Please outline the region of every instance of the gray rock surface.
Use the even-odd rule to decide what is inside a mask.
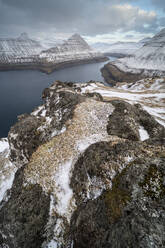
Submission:
[[[8,136],[9,146],[6,139],[1,141],[0,168],[2,175],[0,179],[5,178],[5,172],[6,160],[10,165],[10,173],[13,165],[17,170],[12,187],[6,187],[5,196],[0,204],[0,248],[27,248],[31,247],[40,248],[49,248],[53,247],[64,248],[94,248],[143,247],[149,248],[156,247],[161,248],[165,246],[165,206],[165,152],[164,139],[165,129],[147,112],[142,108],[144,101],[148,104],[147,94],[136,93],[136,104],[131,104],[119,98],[119,89],[109,88],[99,83],[91,82],[84,84],[64,83],[57,81],[51,87],[44,90],[42,96],[45,103],[38,107],[30,114],[26,114],[18,117],[18,122],[11,129]],[[140,126],[149,134],[142,141],[139,130]],[[126,97],[132,99],[132,92],[125,91]],[[143,96],[143,102],[137,96]],[[115,95],[116,99],[112,98],[110,94]],[[149,97],[154,97],[150,93]]]

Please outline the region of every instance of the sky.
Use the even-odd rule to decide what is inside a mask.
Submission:
[[[53,39],[63,39],[67,38],[74,33],[78,33],[84,37],[90,44],[97,42],[104,42],[106,43],[120,41],[136,41],[146,37],[151,37],[165,27],[165,0],[0,0],[0,37],[17,37],[23,32],[27,32],[31,38],[44,39],[50,38]]]

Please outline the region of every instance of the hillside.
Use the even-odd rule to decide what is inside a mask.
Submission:
[[[125,71],[131,71],[133,72],[137,70],[146,70],[147,74],[147,70],[151,70],[153,75],[154,73],[160,75],[164,75],[165,69],[165,29],[163,29],[151,39],[141,48],[136,51],[133,57],[121,59],[119,62],[115,63],[119,68]]]

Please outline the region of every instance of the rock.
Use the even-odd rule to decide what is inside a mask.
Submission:
[[[110,62],[110,63],[104,65],[104,66],[101,70],[102,75],[107,83],[111,85],[115,85],[119,82],[135,82],[141,79],[145,78],[145,76],[140,74],[142,73],[141,72],[137,73],[126,72],[121,69],[120,70],[117,66]]]
[[[2,206],[0,213],[0,230],[1,228],[0,237],[0,247],[16,247],[28,247],[26,248],[33,247],[40,247],[44,240],[43,236],[46,223],[47,223],[49,212],[50,197],[44,193],[39,185],[29,185],[27,186],[23,185],[24,167],[23,167],[17,171],[11,192],[10,200],[6,204]]]
[[[165,191],[165,177],[164,164],[165,160],[164,127],[157,120],[164,124],[163,100],[164,94],[162,87],[162,80],[153,81],[151,92],[141,91],[141,83],[130,86],[130,92],[125,84],[126,89],[112,88],[93,81],[82,84],[56,82],[44,90],[42,95],[44,103],[38,107],[30,114],[25,114],[18,117],[18,121],[11,129],[8,136],[9,146],[7,139],[1,140],[0,165],[0,183],[7,182],[8,172],[12,179],[3,192],[0,208],[0,248],[9,247],[9,248],[36,247],[46,248],[51,247],[67,248],[98,247],[164,247],[165,221],[164,211]],[[132,91],[135,85],[138,92]],[[152,117],[149,113],[154,113]]]
[[[81,95],[75,94],[71,92],[72,86],[65,84],[63,85],[57,82],[53,84],[50,88],[43,91],[43,99],[45,102],[45,104],[41,106],[31,114],[30,115],[26,114],[18,117],[19,122],[16,123],[10,130],[8,136],[10,147],[10,157],[13,163],[19,167],[28,162],[32,153],[36,150],[38,146],[51,139],[55,135],[61,132],[62,128],[65,128],[65,124],[67,120],[72,118],[75,106],[84,99]],[[61,88],[65,86],[66,90],[65,91]]]
[[[153,142],[157,140],[157,143],[162,144],[162,143],[165,137],[165,131],[164,127],[160,124],[149,114],[144,110],[142,108],[140,104],[132,105],[128,103],[122,101],[116,100],[110,102],[115,106],[115,110],[109,118],[109,122],[107,126],[107,130],[108,134],[113,135],[119,136],[119,137],[131,140],[141,140],[140,137],[139,130],[139,126],[142,126],[148,133],[150,138],[149,141],[151,144],[151,140]]]
[[[165,243],[164,235],[165,231],[165,218],[164,211],[165,191],[165,187],[163,180],[165,174],[164,165],[165,159],[157,157],[138,159],[131,163],[119,174],[114,178],[111,190],[103,192],[100,197],[93,201],[89,201],[86,203],[81,205],[76,211],[73,216],[71,224],[71,230],[73,237],[74,243],[73,247],[77,248],[98,247],[146,247],[164,247]]]

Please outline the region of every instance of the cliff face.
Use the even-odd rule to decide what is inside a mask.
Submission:
[[[60,45],[58,45],[47,50],[44,50],[44,47],[41,45],[42,43],[28,38],[27,34],[22,34],[19,38],[13,39],[0,39],[0,69],[32,69],[39,69],[47,72],[51,72],[52,70],[67,66],[72,65],[76,62],[77,63],[82,63],[102,61],[108,59],[100,53],[92,50],[82,37],[80,35],[76,34],[71,37],[66,41]]]
[[[0,247],[66,247],[70,248],[93,247],[126,247],[130,246],[137,247],[163,247],[165,243],[164,237],[165,231],[164,205],[165,201],[165,186],[164,182],[165,172],[164,166],[165,158],[164,140],[165,136],[164,99],[164,85],[162,80],[148,80],[144,82],[138,82],[128,86],[124,85],[114,88],[107,87],[100,83],[92,82],[81,84],[55,82],[50,88],[44,90],[43,95],[44,104],[35,109],[31,114],[19,116],[19,120],[10,130],[8,138],[0,141],[0,167],[2,174],[0,181],[1,194],[0,217]]]

